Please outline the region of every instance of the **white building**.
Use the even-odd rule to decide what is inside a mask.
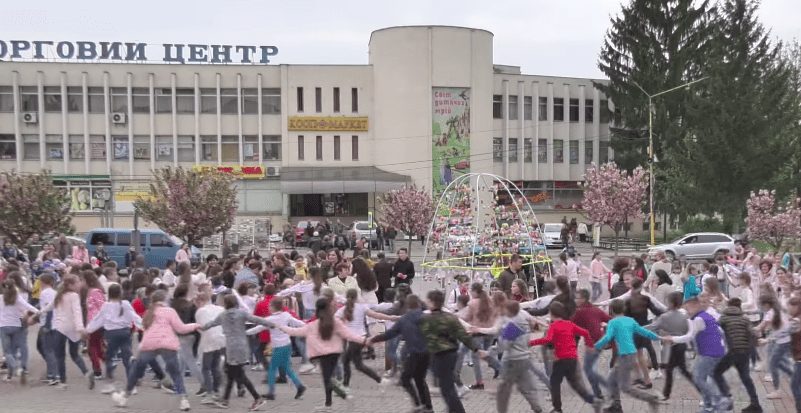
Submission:
[[[391,27],[371,33],[368,65],[292,65],[182,64],[17,60],[0,56],[0,145],[0,168],[31,172],[50,169],[57,184],[71,190],[78,231],[108,223],[130,227],[133,200],[145,190],[152,170],[164,166],[221,167],[240,175],[240,216],[273,217],[274,224],[300,217],[336,216],[348,219],[363,218],[374,205],[374,195],[409,182],[428,188],[439,188],[461,170],[490,171],[520,183],[540,214],[571,217],[569,208],[582,200],[578,185],[588,164],[609,159],[609,104],[593,85],[601,80],[523,75],[518,67],[493,65],[493,33],[477,29],[435,26]]]

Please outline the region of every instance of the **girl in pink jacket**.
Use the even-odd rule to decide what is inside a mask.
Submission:
[[[343,398],[349,398],[348,394],[339,383],[332,379],[339,357],[343,350],[343,340],[354,342],[366,346],[366,339],[350,331],[345,324],[334,316],[336,308],[327,298],[321,298],[316,301],[315,309],[317,319],[302,327],[296,328],[281,326],[276,326],[291,336],[306,337],[306,352],[310,360],[317,360],[321,367],[325,392],[325,407],[330,408],[332,404],[332,392]]]
[[[165,363],[167,372],[171,377],[175,387],[175,393],[181,396],[180,410],[187,411],[190,407],[184,386],[182,371],[179,369],[177,351],[180,345],[177,334],[186,334],[196,331],[199,327],[197,323],[184,324],[176,312],[166,304],[167,296],[166,291],[158,290],[151,295],[149,307],[142,320],[144,332],[140,345],[139,355],[129,375],[125,391],[112,393],[112,400],[120,407],[126,407],[128,397],[133,391],[137,381],[143,375],[148,364],[157,357],[161,356]]]

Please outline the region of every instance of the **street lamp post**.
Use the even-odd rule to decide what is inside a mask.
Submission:
[[[652,95],[647,92],[636,81],[630,80],[634,85],[648,97],[649,123],[649,144],[648,148],[649,170],[649,203],[650,235],[650,244],[655,246],[655,225],[654,202],[654,192],[655,180],[653,171],[655,154],[654,153],[653,130],[652,124],[654,107],[653,104],[653,98],[684,88],[688,88],[692,85],[707,79],[709,77],[705,77],[656,93]]]

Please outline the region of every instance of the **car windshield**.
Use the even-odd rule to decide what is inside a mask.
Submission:
[[[544,232],[561,232],[562,226],[561,224],[546,224],[544,227]]]
[[[357,223],[354,227],[358,230],[369,230],[369,228],[368,223]]]
[[[170,235],[169,236],[170,240],[176,245],[179,246],[183,245],[185,242],[176,236]]]
[[[671,241],[671,244],[675,244],[682,240],[687,236],[685,235],[680,237],[679,237]]]

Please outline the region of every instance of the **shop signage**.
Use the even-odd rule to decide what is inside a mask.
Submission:
[[[265,176],[265,168],[260,165],[253,166],[231,165],[221,165],[215,166],[199,165],[195,165],[192,167],[193,171],[202,172],[216,170],[219,172],[230,174],[239,179],[263,179]]]
[[[115,192],[115,198],[116,202],[133,202],[140,198],[145,199],[150,199],[152,196],[149,183],[127,183],[125,184],[120,184]]]
[[[357,131],[359,132],[368,130],[368,117],[328,117],[306,116],[290,116],[288,119],[288,131]]]
[[[116,42],[16,40],[0,40],[0,59],[18,59],[22,60],[43,59],[74,59],[86,61],[119,61],[123,62],[161,61],[167,63],[214,63],[265,64],[270,63],[270,58],[278,54],[277,46],[181,44],[170,44],[152,45],[145,43]],[[147,56],[158,52],[159,58],[152,59]]]

